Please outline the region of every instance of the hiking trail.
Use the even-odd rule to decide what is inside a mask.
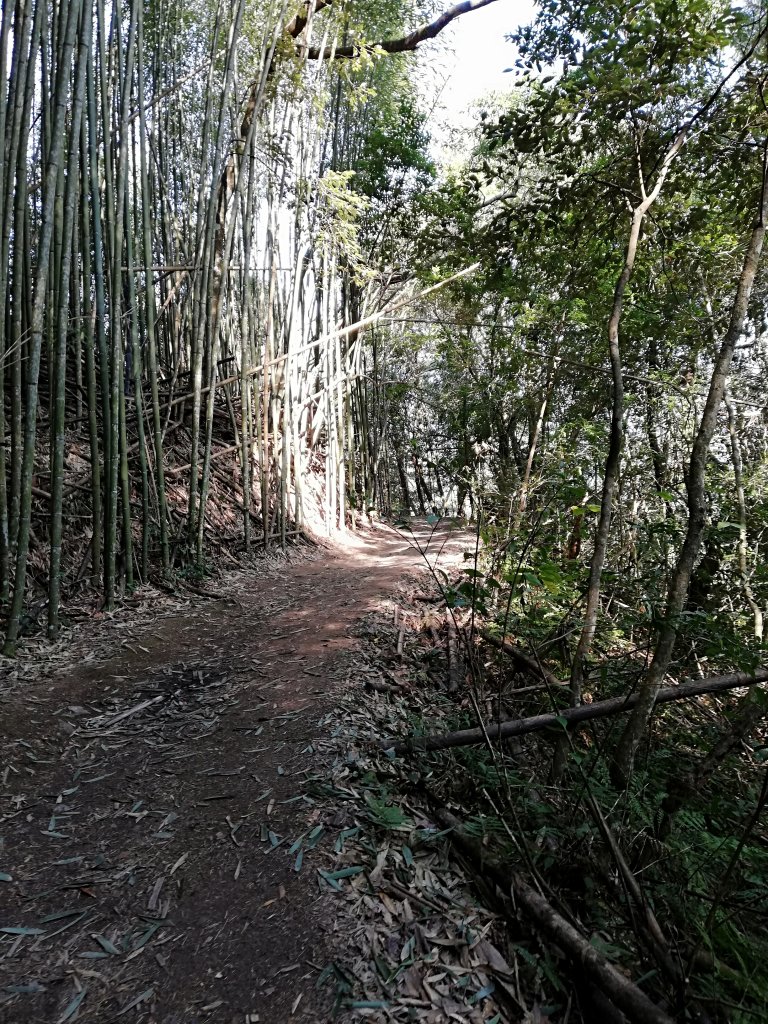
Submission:
[[[295,838],[316,827],[328,812],[307,798],[303,785],[308,775],[322,770],[317,747],[322,720],[345,682],[333,674],[343,653],[356,647],[349,628],[380,607],[405,574],[424,568],[424,560],[411,541],[382,524],[301,560],[270,561],[230,578],[234,589],[224,599],[207,601],[186,612],[145,619],[113,633],[115,649],[108,661],[73,666],[5,698],[0,733],[2,796],[0,1019],[4,1024],[49,1024],[71,1020],[97,1024],[118,1019],[177,1024],[331,1019],[327,997],[315,986],[318,974],[344,939],[338,902],[318,885],[317,872],[284,855]],[[465,538],[457,535],[441,541],[441,565],[459,558]]]

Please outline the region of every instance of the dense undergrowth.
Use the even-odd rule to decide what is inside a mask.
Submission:
[[[491,857],[534,880],[556,908],[583,931],[607,959],[624,969],[677,1020],[710,1020],[746,1024],[763,1018],[768,997],[766,910],[768,891],[768,835],[765,831],[768,763],[763,707],[765,693],[757,689],[719,698],[704,697],[659,708],[628,787],[617,790],[610,778],[610,759],[623,723],[619,715],[567,732],[563,726],[520,738],[409,756],[405,765],[396,758],[383,773],[394,772],[400,791],[455,810]],[[466,557],[471,567],[449,579],[437,569],[432,580],[439,596],[417,620],[411,663],[412,695],[404,699],[399,727],[414,737],[472,727],[478,722],[517,719],[565,707],[564,696],[480,638],[486,626],[516,641],[556,675],[566,675],[573,638],[562,634],[550,645],[553,623],[561,625],[570,600],[567,585],[555,588],[555,566],[535,574],[535,554],[522,570],[520,555],[509,547],[501,554],[487,541]],[[586,701],[625,694],[647,657],[648,632],[636,623],[629,638],[621,614],[603,614],[585,691]],[[530,969],[546,988],[554,1020],[566,1020],[570,988],[568,968],[546,943],[531,955]],[[461,686],[452,693],[445,690],[447,637],[444,626],[437,645],[433,617],[446,606],[455,623],[463,660]],[[710,655],[705,661],[709,674],[730,663],[731,651],[726,644],[720,662]],[[678,672],[696,671],[696,660],[682,657]],[[561,764],[557,750],[565,738],[568,753]]]

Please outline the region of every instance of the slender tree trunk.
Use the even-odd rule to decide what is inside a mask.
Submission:
[[[554,371],[556,363],[556,352],[550,360],[544,395],[540,407],[533,433],[530,442],[529,449],[519,495],[518,507],[515,519],[515,530],[519,530],[527,505],[530,482],[534,459],[542,430],[544,426],[547,409],[554,384]]]
[[[724,398],[727,411],[732,463],[734,474],[734,481],[738,511],[739,536],[737,546],[737,555],[739,571],[746,600],[753,614],[755,636],[758,641],[763,642],[763,613],[757,601],[751,585],[747,564],[748,539],[747,532],[746,504],[743,477],[743,463],[738,433],[738,425],[735,407],[726,391]]]
[[[671,662],[678,629],[678,620],[685,607],[692,573],[699,550],[706,522],[706,467],[710,444],[716,428],[718,413],[724,397],[734,350],[743,332],[749,303],[760,262],[768,218],[768,146],[764,145],[762,180],[756,220],[747,247],[727,330],[716,359],[701,419],[691,452],[687,480],[688,502],[688,521],[687,530],[669,586],[666,609],[651,663],[640,684],[638,701],[617,748],[613,764],[613,779],[619,784],[625,784],[631,773],[637,749],[646,730],[655,704],[656,696]]]
[[[664,157],[653,189],[648,195],[641,177],[643,200],[633,211],[624,265],[616,284],[612,309],[608,324],[608,342],[612,379],[612,400],[609,448],[604,471],[600,514],[596,531],[588,584],[586,609],[581,633],[574,657],[571,678],[572,701],[574,705],[580,703],[584,676],[585,661],[591,649],[597,625],[602,575],[610,534],[613,501],[619,475],[623,442],[624,388],[619,332],[626,290],[633,273],[643,222],[648,211],[657,199],[670,168],[685,140],[685,133],[680,133]]]

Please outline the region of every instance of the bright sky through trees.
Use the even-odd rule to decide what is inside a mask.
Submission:
[[[473,122],[467,113],[468,107],[492,91],[510,88],[513,75],[505,73],[505,69],[512,67],[516,56],[516,47],[505,37],[519,25],[527,22],[532,18],[535,6],[530,0],[502,0],[458,20],[450,29],[448,43],[452,50],[448,65],[449,77],[442,96],[446,118],[453,124],[468,127]]]

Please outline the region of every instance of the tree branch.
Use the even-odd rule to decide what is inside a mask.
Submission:
[[[480,727],[444,734],[411,737],[403,740],[383,739],[379,745],[384,749],[393,749],[396,755],[406,755],[411,753],[478,744],[488,740],[503,740],[551,728],[562,729],[586,721],[630,711],[637,706],[640,696],[636,693],[625,697],[618,697],[591,704],[584,704],[568,708],[559,713],[548,713],[513,721],[485,723]],[[752,673],[738,673],[687,682],[659,690],[656,696],[656,705],[703,695],[768,682],[768,668],[760,667]]]
[[[352,58],[358,57],[363,50],[383,49],[387,53],[401,53],[415,50],[421,42],[434,38],[453,21],[462,15],[496,2],[498,0],[463,0],[438,16],[434,21],[426,23],[400,38],[382,41],[376,44],[355,44],[334,48],[328,45],[322,50],[318,47],[301,48],[309,60]],[[306,18],[298,31],[293,31],[294,23],[286,29],[294,38],[304,26]],[[332,0],[318,0],[315,10],[328,5]],[[295,23],[303,20],[297,17]]]
[[[315,0],[314,4],[312,0],[306,0],[304,14],[298,14],[286,25],[285,30],[286,34],[293,38],[297,38],[308,24],[310,17],[332,4],[334,0]]]
[[[435,816],[443,827],[450,830],[450,839],[469,860],[481,877],[490,878],[504,894],[510,897],[516,912],[515,919],[521,910],[569,959],[578,973],[583,975],[602,992],[612,1005],[622,1011],[623,1018],[635,1024],[673,1024],[672,1018],[652,1001],[639,987],[605,959],[595,946],[589,941],[542,896],[515,871],[510,871],[508,863],[502,864],[491,857],[482,843],[468,833],[463,823],[447,809],[435,808]]]

